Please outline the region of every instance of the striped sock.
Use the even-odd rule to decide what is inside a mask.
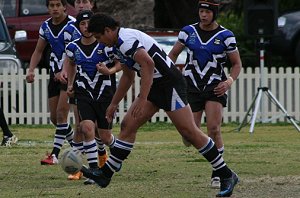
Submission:
[[[70,145],[70,146],[74,146],[72,144],[74,133],[72,128],[68,123],[68,127],[66,133],[66,139]]]
[[[124,161],[131,152],[134,144],[116,139],[116,141],[113,148],[111,148],[111,153],[108,160],[102,168],[104,174],[108,177],[112,177],[113,173],[120,170],[122,162]]]
[[[73,148],[75,150],[79,150],[83,155],[84,153],[84,148],[82,140],[81,142],[74,142],[74,139],[72,142]]]
[[[64,143],[66,136],[68,128],[68,123],[63,123],[65,124],[57,124],[56,129],[54,140],[52,153],[50,154],[55,154],[56,157],[58,157],[60,151]]]
[[[97,144],[98,154],[100,156],[102,156],[106,154],[105,144],[104,146],[104,144],[101,139],[100,139],[96,137],[95,138]]]
[[[97,149],[97,145],[95,140],[93,140],[88,142],[84,141],[83,140],[83,144],[86,156],[87,156],[87,160],[90,168],[97,168],[98,166]]]
[[[219,152],[211,138],[209,138],[209,140],[207,144],[206,145],[199,149],[199,153],[201,153],[211,164],[214,172],[215,170],[216,174],[223,178],[227,178],[231,176],[231,171],[227,166],[222,156]]]

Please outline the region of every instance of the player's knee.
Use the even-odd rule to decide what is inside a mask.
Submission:
[[[90,126],[87,122],[86,124],[84,121],[80,124],[81,133],[86,134],[95,134],[95,127],[91,125]]]

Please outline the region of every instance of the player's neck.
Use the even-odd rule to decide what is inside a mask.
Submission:
[[[84,45],[90,45],[96,41],[96,40],[94,36],[89,37],[85,37],[83,36],[81,40],[81,43]]]
[[[68,14],[64,13],[58,17],[52,17],[52,21],[53,25],[57,25],[61,23],[66,19],[67,15]]]
[[[215,21],[213,21],[213,22],[209,24],[205,24],[200,22],[199,25],[202,30],[209,31],[216,30],[214,29],[218,28],[219,24]]]

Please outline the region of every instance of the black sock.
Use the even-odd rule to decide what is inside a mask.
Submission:
[[[8,125],[3,112],[2,108],[0,108],[0,125],[2,129],[3,132],[3,136],[12,137],[13,135],[10,130],[9,131]]]

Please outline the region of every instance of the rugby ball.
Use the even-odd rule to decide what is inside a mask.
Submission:
[[[74,174],[80,171],[83,165],[83,160],[81,152],[79,150],[75,150],[75,151],[71,148],[69,148],[64,151],[61,157],[60,162],[62,168],[66,173],[70,174]]]

